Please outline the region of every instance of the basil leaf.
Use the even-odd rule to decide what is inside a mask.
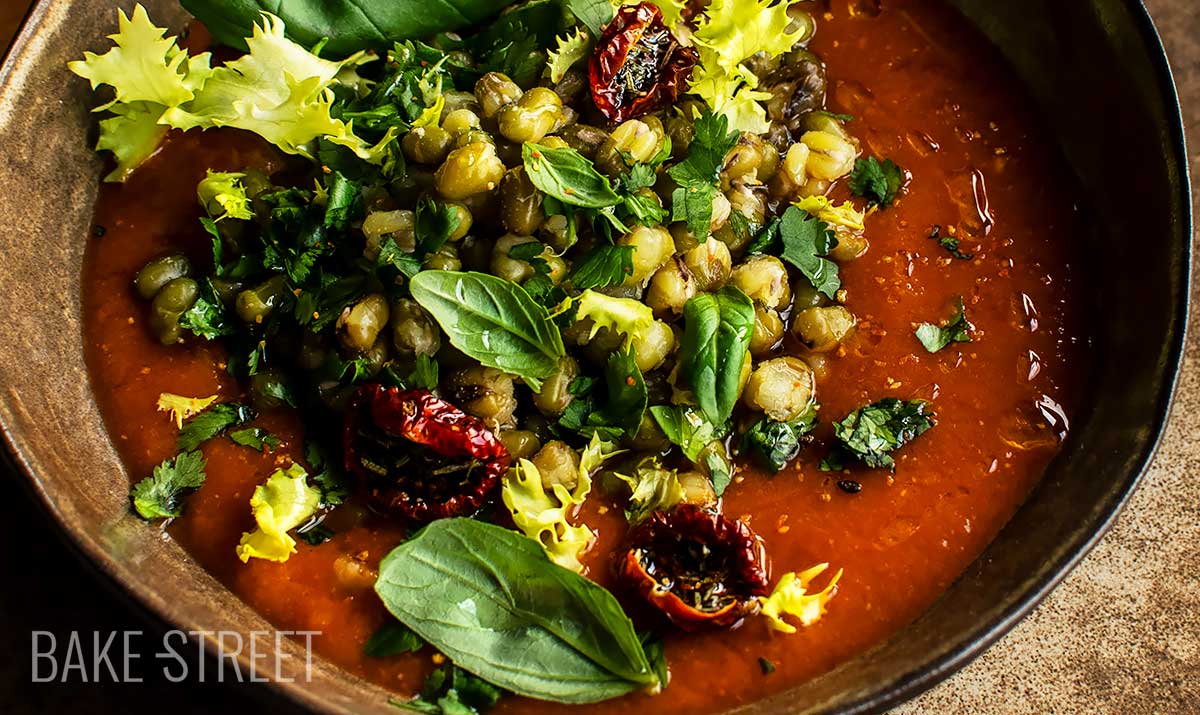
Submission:
[[[488,274],[429,270],[418,273],[410,280],[410,289],[414,299],[432,314],[455,347],[484,365],[521,377],[535,391],[540,390],[541,381],[557,371],[559,358],[565,355],[561,334],[546,308],[534,301],[521,286]]]
[[[754,310],[752,300],[736,287],[727,286],[714,294],[701,294],[688,301],[684,307],[685,328],[681,346],[682,374],[686,377],[702,413],[714,424],[723,424],[729,419],[740,393],[742,370],[746,360],[754,322]]]
[[[342,57],[364,49],[390,47],[393,41],[416,38],[475,25],[494,16],[514,0],[442,0],[432,3],[425,0],[386,0],[371,2],[359,0],[181,0],[181,4],[207,27],[219,43],[246,50],[245,38],[250,37],[255,23],[261,22],[262,12],[272,12],[286,23],[288,37],[307,48],[325,41],[321,54],[328,57]]]
[[[686,457],[698,466],[709,476],[717,496],[721,496],[732,480],[732,466],[722,440],[728,428],[715,426],[698,411],[690,407],[660,405],[650,408],[652,415],[670,442],[680,447]]]
[[[601,288],[620,284],[632,274],[633,246],[600,245],[585,254],[575,265],[567,277],[567,281],[577,289],[581,291],[593,288]]]
[[[610,699],[660,682],[629,619],[613,596],[597,584],[550,561],[539,543],[504,528],[465,518],[451,518],[432,523],[383,558],[375,589],[390,613],[460,667],[497,686],[524,696],[563,703],[587,703]]]
[[[742,449],[748,452],[760,466],[774,474],[779,473],[790,462],[797,457],[805,444],[812,441],[810,434],[816,425],[816,410],[814,406],[796,419],[789,422],[780,422],[764,417],[746,432],[742,441]]]
[[[832,299],[841,285],[837,264],[825,257],[837,244],[828,224],[793,206],[786,210],[780,220],[778,230],[783,245],[782,258],[798,268],[819,292]]]
[[[620,201],[608,178],[598,172],[591,161],[572,148],[555,149],[527,142],[523,147],[522,152],[525,170],[534,186],[546,194],[564,203],[584,208],[602,208],[614,206]]]
[[[608,396],[608,401],[603,411],[591,413],[588,421],[590,425],[602,427],[611,426],[621,428],[627,435],[636,435],[648,404],[648,394],[643,375],[636,362],[636,354],[634,345],[627,349],[616,351],[610,355],[607,362],[605,374]]]
[[[597,39],[601,36],[603,29],[614,17],[612,3],[608,0],[566,0],[565,5],[578,20],[587,27],[592,37]]]

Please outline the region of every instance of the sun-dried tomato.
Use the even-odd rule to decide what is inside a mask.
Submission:
[[[696,49],[682,47],[678,40],[664,24],[661,11],[650,2],[643,3],[623,6],[602,34],[589,63],[589,79],[594,103],[609,120],[617,122],[643,115],[676,102],[680,94],[685,91],[691,74],[698,60]]]
[[[425,390],[401,390],[380,385],[367,385],[356,391],[347,414],[343,437],[345,468],[363,480],[374,504],[414,522],[426,522],[475,512],[489,500],[511,463],[509,452],[483,422]]]
[[[619,576],[678,626],[686,630],[731,626],[756,610],[759,596],[766,596],[769,590],[767,557],[761,540],[742,522],[694,505],[684,504],[669,512],[657,512],[632,531],[627,552],[618,562]]]

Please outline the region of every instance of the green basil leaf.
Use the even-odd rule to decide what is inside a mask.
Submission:
[[[643,416],[648,405],[648,394],[643,375],[637,364],[635,346],[616,351],[609,356],[606,367],[605,374],[608,396],[608,401],[602,411],[592,413],[589,418],[589,425],[618,427],[629,435],[635,435],[640,427]]]
[[[515,0],[441,0],[432,3],[425,0],[390,0],[371,2],[358,0],[181,0],[181,4],[207,27],[220,43],[246,50],[245,38],[250,37],[254,24],[260,22],[263,11],[273,13],[286,23],[288,37],[306,47],[313,47],[326,40],[321,54],[331,57],[342,57],[364,49],[390,47],[396,40],[420,38],[440,32],[456,30],[478,24],[494,16]]]
[[[921,400],[901,400],[894,398],[886,398],[853,411],[841,421],[834,424],[834,434],[837,441],[835,448],[820,466],[823,471],[838,471],[844,467],[848,458],[856,458],[868,467],[894,469],[895,463],[889,453],[902,447],[934,426],[933,416],[928,410],[928,403]]]
[[[585,254],[575,265],[567,277],[567,281],[577,289],[581,291],[593,288],[601,288],[620,284],[632,274],[633,246],[600,245]]]
[[[411,279],[410,288],[413,298],[432,314],[455,347],[484,365],[521,377],[535,391],[540,390],[541,381],[557,371],[559,358],[565,355],[561,334],[546,308],[534,301],[521,286],[488,274],[429,270],[418,273]]]
[[[724,424],[730,417],[740,393],[740,378],[746,359],[754,323],[754,310],[752,300],[736,287],[726,286],[714,294],[701,294],[688,301],[684,308],[685,328],[681,346],[682,374],[686,377],[702,413],[714,424]]]
[[[525,170],[534,186],[544,193],[566,204],[587,208],[599,209],[614,206],[620,201],[608,178],[598,172],[591,161],[572,148],[555,149],[527,142],[523,147],[522,152]]]
[[[529,697],[563,703],[599,702],[660,682],[629,619],[611,593],[586,578],[552,563],[539,543],[504,528],[464,517],[435,521],[383,558],[375,589],[390,613],[461,668],[499,687]]]
[[[817,424],[816,409],[812,407],[798,418],[789,422],[778,422],[765,417],[751,427],[743,436],[742,449],[748,452],[759,465],[773,474],[777,474],[790,462],[797,457],[805,444],[812,441],[810,434]]]
[[[614,14],[612,3],[608,0],[566,0],[565,5],[578,20],[587,27],[593,38],[599,38],[605,26],[612,21]]]

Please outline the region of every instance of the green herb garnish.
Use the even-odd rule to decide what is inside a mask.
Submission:
[[[894,398],[886,398],[877,402],[854,411],[841,421],[834,424],[836,445],[819,467],[824,471],[839,471],[845,468],[849,460],[857,460],[869,467],[894,469],[895,463],[890,453],[902,447],[935,425],[927,403],[920,400],[905,401]]]
[[[132,489],[131,496],[135,510],[143,519],[170,518],[181,516],[181,499],[186,492],[201,487],[205,480],[205,459],[199,451],[188,451],[180,454],[176,458],[166,460],[154,468],[152,475],[138,482]]]
[[[958,297],[956,301],[956,309],[950,318],[942,325],[927,323],[920,324],[915,331],[915,335],[929,353],[936,353],[952,343],[967,343],[972,342],[971,332],[974,328],[965,315],[965,309],[962,298]]]
[[[889,158],[881,162],[875,157],[858,158],[851,174],[849,184],[852,194],[867,199],[870,204],[883,208],[890,206],[895,200],[903,184],[904,178],[903,170]]]

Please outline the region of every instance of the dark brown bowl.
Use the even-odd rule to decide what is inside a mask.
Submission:
[[[977,656],[1039,602],[1101,537],[1137,483],[1157,444],[1171,401],[1186,323],[1190,264],[1191,217],[1184,138],[1174,86],[1158,37],[1142,4],[1133,0],[1078,0],[1073,2],[952,0],[1003,50],[1047,116],[1095,214],[1094,263],[1097,368],[1091,384],[1091,408],[1081,412],[1066,446],[1037,490],[987,551],[925,615],[888,642],[810,683],[739,709],[738,713],[878,712],[926,689]],[[128,482],[91,395],[83,355],[78,282],[102,165],[90,146],[94,123],[89,89],[64,69],[67,61],[102,46],[114,5],[106,0],[46,0],[35,9],[0,72],[0,146],[5,157],[0,182],[0,251],[8,274],[0,291],[0,424],[11,455],[47,509],[89,561],[168,623],[187,630],[268,630],[269,624],[199,567],[178,545],[128,511]],[[338,714],[394,713],[386,692],[318,659],[310,683],[282,683],[275,686],[305,707]],[[147,0],[152,16],[179,29],[187,18],[172,0]],[[304,658],[299,648],[291,645],[283,675],[298,678]]]

